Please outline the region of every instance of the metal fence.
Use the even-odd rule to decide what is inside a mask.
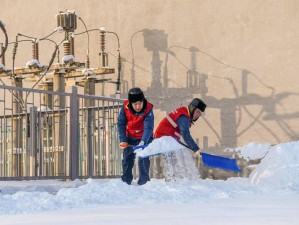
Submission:
[[[93,177],[117,177],[121,175],[121,152],[118,147],[117,119],[123,100],[120,99],[81,95],[78,92],[77,87],[73,86],[71,93],[47,91],[5,86],[0,86],[0,180],[49,179],[71,179]]]

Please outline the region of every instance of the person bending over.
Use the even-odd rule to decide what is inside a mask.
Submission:
[[[195,152],[199,150],[199,146],[195,142],[190,133],[190,127],[204,112],[206,108],[206,104],[202,100],[198,98],[194,98],[188,106],[179,107],[167,115],[159,124],[155,132],[154,137],[157,138],[164,136],[170,136],[178,140],[182,140],[186,143],[189,148]]]
[[[123,155],[122,164],[123,174],[121,177],[122,181],[130,185],[133,179],[133,174],[132,172],[134,164],[135,156],[136,155],[133,151],[132,146],[148,144],[153,140],[154,117],[153,110],[153,104],[149,102],[145,99],[143,91],[139,87],[135,87],[130,89],[128,95],[128,100],[125,101],[120,111],[118,118],[118,129],[120,142],[120,146],[123,150]],[[150,180],[149,174],[150,162],[149,158],[139,158],[138,160],[139,176],[138,185],[142,185]]]

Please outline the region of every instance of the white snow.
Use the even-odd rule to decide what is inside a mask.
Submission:
[[[100,27],[99,31],[100,29],[100,31],[105,33],[106,32],[106,28],[104,27]]]
[[[75,58],[73,55],[65,55],[64,57],[63,55],[62,61],[66,63],[72,60],[73,62]]]
[[[141,149],[135,151],[137,156],[142,157],[150,156],[155,155],[162,153],[166,153],[181,150],[186,148],[183,146],[177,141],[173,138],[169,136],[163,136],[163,137],[155,139],[146,147],[142,150],[139,150]]]
[[[295,142],[292,142],[280,144],[270,148],[269,152],[263,160],[261,164],[252,172],[249,178],[251,182],[256,184],[270,186],[275,187],[281,189],[288,189],[295,190],[299,191],[299,141]]]
[[[249,178],[231,178],[225,181],[221,180],[202,179],[193,176],[179,179],[168,183],[163,179],[154,179],[142,186],[136,185],[136,179],[130,187],[119,179],[95,179],[68,181],[0,181],[0,225],[12,224],[43,225],[53,224],[60,225],[70,224],[75,225],[96,225],[101,224],[110,225],[161,224],[166,225],[217,224],[221,225],[258,224],[280,224],[295,225],[299,224],[298,214],[299,210],[299,141],[272,146],[253,143],[249,143],[252,155],[256,157],[260,151],[267,152],[261,162],[252,173]],[[186,160],[190,160],[191,151],[184,149],[178,152]],[[248,151],[249,145],[239,148],[240,152]],[[188,163],[184,167],[192,167],[192,163]]]
[[[4,65],[0,63],[0,73],[4,72],[5,70],[5,66]]]
[[[233,149],[226,149],[225,151],[229,152],[233,152],[238,153],[245,159],[249,161],[249,160],[260,159],[264,157],[268,152],[271,146],[269,145],[271,144],[259,144],[252,142],[242,147],[240,147]]]
[[[38,68],[42,67],[42,66],[37,59],[33,59],[29,61],[26,63],[26,68]]]
[[[56,31],[62,31],[63,29],[63,27],[59,26],[54,29]],[[57,18],[57,15],[56,16]]]

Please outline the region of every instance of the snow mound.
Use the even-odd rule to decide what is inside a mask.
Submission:
[[[241,148],[236,148],[236,150],[240,151],[240,153],[244,159],[251,160],[260,159],[264,157],[268,152],[271,146],[269,145],[271,144],[259,144],[252,142],[246,145]]]
[[[177,140],[169,136],[162,136],[164,137],[154,139],[149,145],[142,150],[139,150],[135,151],[137,156],[140,157],[144,157],[165,153],[171,152],[179,150],[186,148],[180,144]]]
[[[250,143],[242,147],[232,148],[234,149],[229,148],[225,150],[227,152],[231,152],[236,153],[241,157],[248,161],[251,160],[260,159],[264,157],[268,152],[271,146],[269,145],[271,144],[259,144],[254,142],[250,142]]]
[[[270,187],[272,186],[277,188],[286,189],[298,190],[299,188],[299,141],[295,142],[290,142],[276,145],[270,148],[266,156],[262,159],[261,163],[257,166],[251,174],[249,178],[250,182],[254,184],[265,185]]]

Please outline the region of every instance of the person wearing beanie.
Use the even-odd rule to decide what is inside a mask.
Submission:
[[[122,164],[123,174],[121,177],[122,181],[130,185],[133,179],[133,175],[132,171],[134,166],[135,154],[133,151],[132,146],[142,145],[150,143],[153,139],[154,119],[153,108],[153,104],[147,101],[144,96],[143,92],[139,87],[135,87],[130,89],[128,95],[128,100],[125,100],[118,117],[118,129],[120,144],[120,148],[123,149],[123,155]],[[149,175],[150,162],[149,158],[138,158],[139,178],[138,185],[142,185],[150,180]]]
[[[202,100],[198,98],[194,98],[188,106],[179,107],[167,115],[159,124],[154,134],[154,137],[157,138],[164,136],[170,136],[178,140],[182,140],[186,143],[189,148],[195,152],[200,149],[192,137],[190,133],[190,128],[193,123],[198,120],[198,119],[204,112],[206,108],[206,104]]]

